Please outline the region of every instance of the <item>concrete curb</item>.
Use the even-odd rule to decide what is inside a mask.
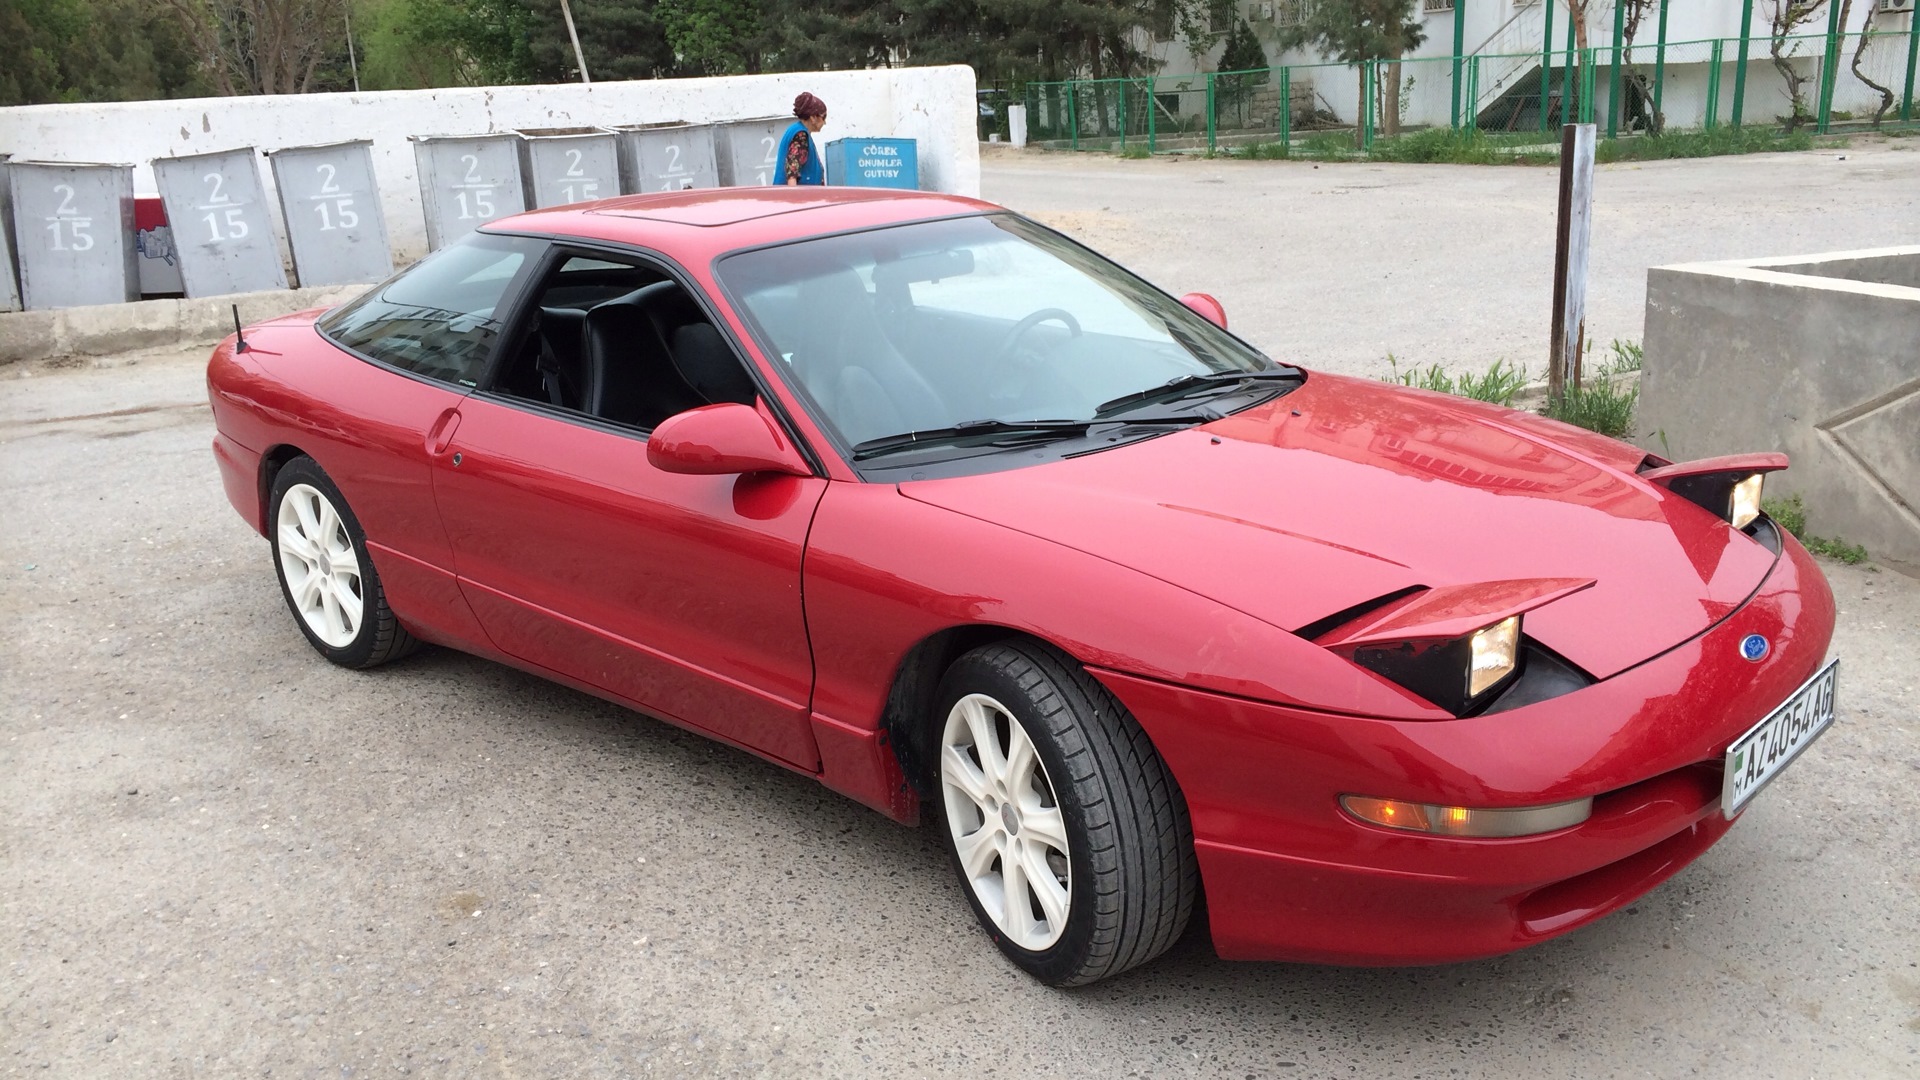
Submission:
[[[162,299],[119,304],[0,314],[0,365],[77,355],[96,356],[136,349],[198,344],[212,345],[233,331],[232,308],[237,304],[243,323],[254,323],[299,311],[337,305],[363,292],[369,285],[354,285],[271,291],[192,299]]]

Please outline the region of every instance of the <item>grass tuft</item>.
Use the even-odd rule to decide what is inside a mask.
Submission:
[[[1403,372],[1398,367],[1397,358],[1391,352],[1387,356],[1392,372],[1387,381],[1411,387],[1446,393],[1509,407],[1515,396],[1526,384],[1525,368],[1499,360],[1483,375],[1464,374],[1456,378],[1436,363],[1424,368],[1412,367]]]
[[[1631,432],[1639,389],[1637,385],[1621,389],[1603,375],[1590,378],[1580,387],[1568,388],[1560,397],[1550,397],[1541,410],[1546,416],[1617,439],[1624,438]]]
[[[1849,564],[1858,564],[1867,560],[1868,554],[1863,545],[1849,544],[1842,540],[1824,538],[1808,533],[1806,529],[1806,511],[1800,495],[1796,493],[1784,499],[1763,499],[1763,511],[1780,526],[1799,539],[1810,552],[1830,557]]]

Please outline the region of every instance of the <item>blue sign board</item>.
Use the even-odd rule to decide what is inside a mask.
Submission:
[[[916,142],[912,139],[882,137],[878,138],[845,138],[828,143],[826,151],[826,181],[828,185],[914,189],[919,189]]]

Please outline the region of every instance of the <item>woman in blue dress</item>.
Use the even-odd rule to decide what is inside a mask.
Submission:
[[[793,109],[796,120],[781,137],[779,156],[781,183],[787,185],[824,185],[824,164],[811,136],[821,130],[827,118],[827,108],[819,97],[804,91],[795,98]]]

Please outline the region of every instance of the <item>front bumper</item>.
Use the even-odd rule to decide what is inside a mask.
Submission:
[[[1833,597],[1818,567],[1799,544],[1785,537],[1783,553],[1755,595],[1733,614],[1695,639],[1625,672],[1563,697],[1497,714],[1443,722],[1393,721],[1320,713],[1222,696],[1106,671],[1094,672],[1136,715],[1181,784],[1190,808],[1215,948],[1225,958],[1387,965],[1455,962],[1503,953],[1571,930],[1632,902],[1704,852],[1732,824],[1720,815],[1721,758],[1728,746],[1811,676],[1825,657],[1834,622]],[[1362,824],[1338,808],[1341,793],[1479,807],[1521,807],[1594,796],[1593,816],[1578,826],[1537,836],[1495,840],[1442,838]],[[1764,634],[1774,647],[1759,664],[1742,659],[1738,642],[1750,633]]]

